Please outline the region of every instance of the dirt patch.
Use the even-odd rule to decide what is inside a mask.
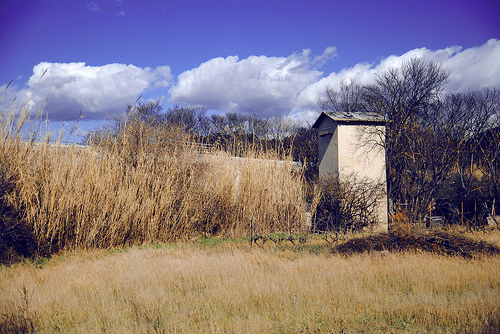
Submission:
[[[378,251],[387,251],[391,252],[402,251],[419,251],[452,256],[458,256],[466,258],[471,258],[483,255],[496,255],[500,254],[500,248],[490,243],[484,241],[480,241],[467,237],[448,232],[431,230],[432,231],[404,233],[385,233],[364,237],[351,239],[345,243],[336,246],[332,248],[332,253],[347,255],[359,253]]]

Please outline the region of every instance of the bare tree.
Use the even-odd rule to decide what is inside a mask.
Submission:
[[[189,133],[192,135],[205,136],[209,134],[210,130],[210,119],[207,115],[207,108],[200,106],[190,106],[180,107],[175,105],[173,109],[169,108],[164,116],[164,119],[167,124],[171,124],[184,129],[184,131]]]
[[[320,111],[354,112],[364,111],[366,109],[363,94],[363,87],[355,82],[348,83],[341,81],[339,91],[334,90],[332,87],[327,87],[325,91],[325,97],[319,97],[317,103]]]
[[[111,120],[98,127],[95,131],[87,133],[83,140],[83,144],[98,145],[107,140],[114,140],[125,128],[136,125],[141,122],[148,126],[157,126],[163,122],[162,106],[159,99],[155,101],[148,101],[145,103],[138,102],[134,105],[127,105],[123,113],[119,115],[115,115]]]
[[[278,141],[283,141],[285,138],[293,136],[297,131],[300,126],[296,121],[290,118],[285,117],[281,116],[277,116],[268,120],[268,128],[267,139],[274,139]]]
[[[152,125],[160,124],[163,120],[163,116],[162,112],[163,108],[159,99],[155,101],[147,101],[145,104],[139,101],[134,105],[126,105],[124,118],[127,119],[134,118],[145,122]]]
[[[364,87],[363,94],[366,110],[375,112],[384,116],[386,120],[385,139],[384,145],[386,154],[387,177],[388,193],[391,199],[397,202],[405,203],[413,221],[424,211],[432,196],[432,190],[424,184],[429,180],[428,168],[429,158],[433,159],[435,148],[442,145],[436,146],[436,138],[425,120],[434,110],[436,119],[441,111],[437,106],[443,89],[449,75],[436,63],[414,58],[406,62],[399,68],[394,68],[379,76],[375,84]],[[435,187],[446,171],[434,165],[433,183]],[[446,157],[446,161],[452,161]]]
[[[477,134],[475,138],[475,144],[477,148],[477,153],[479,160],[478,164],[481,171],[486,182],[486,191],[492,199],[491,210],[494,213],[495,207],[500,199],[500,94],[495,90],[484,90],[478,94],[477,99],[478,111],[482,114],[488,129]]]

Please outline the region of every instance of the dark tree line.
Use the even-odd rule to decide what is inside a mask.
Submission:
[[[481,200],[488,208],[488,212],[492,213],[499,200],[500,152],[500,95],[497,90],[486,89],[465,93],[443,93],[449,74],[435,62],[428,62],[418,59],[411,59],[398,68],[391,69],[379,76],[374,84],[362,86],[355,83],[349,84],[343,83],[338,91],[328,88],[324,97],[319,99],[319,107],[325,111],[362,112],[376,112],[386,119],[386,132],[379,137],[384,138],[379,144],[384,146],[386,153],[388,197],[399,207],[403,207],[410,216],[412,222],[416,222],[426,215],[437,199],[447,199],[457,212],[456,204],[460,201]]]

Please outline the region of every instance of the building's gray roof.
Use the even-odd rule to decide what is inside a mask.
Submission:
[[[366,122],[371,123],[385,123],[384,117],[374,112],[323,112],[321,114],[313,125],[313,128],[318,127],[319,123],[326,117],[328,117],[337,122],[342,123],[347,123],[351,122],[364,123]]]

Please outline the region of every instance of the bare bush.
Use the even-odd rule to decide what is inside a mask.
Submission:
[[[359,231],[365,228],[375,227],[379,223],[377,219],[377,202],[383,194],[383,186],[369,181],[357,180],[353,174],[348,177],[342,178],[336,177],[319,181],[320,199],[316,207],[316,219],[314,229],[321,231],[333,231],[338,232]]]

